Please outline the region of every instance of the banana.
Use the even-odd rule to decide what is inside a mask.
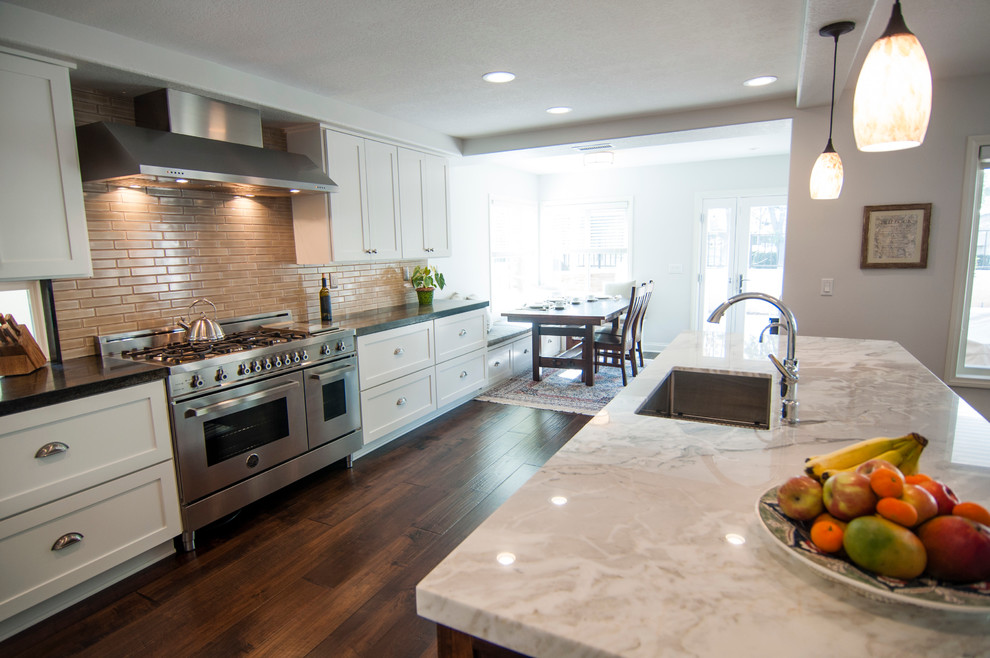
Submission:
[[[903,460],[899,466],[901,472],[905,475],[911,475],[919,473],[919,460],[925,446],[920,443],[918,443],[913,452]]]
[[[925,438],[915,433],[911,433],[900,437],[878,437],[864,440],[826,454],[807,458],[804,471],[811,477],[823,482],[830,475],[843,470],[853,470],[862,463],[871,459],[882,458],[897,466],[907,460],[917,451],[919,457],[921,451],[928,442]]]

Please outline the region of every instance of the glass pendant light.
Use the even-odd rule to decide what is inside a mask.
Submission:
[[[890,19],[884,34],[872,45],[859,76],[855,92],[853,113],[854,133],[858,149],[862,151],[891,151],[919,146],[923,142],[930,118],[932,98],[932,82],[930,68],[924,51],[916,36],[906,27],[901,11],[900,0],[895,0]]]
[[[824,150],[816,161],[812,170],[810,181],[810,195],[812,199],[835,199],[839,197],[843,182],[843,169],[841,159],[834,148],[832,140],[832,133],[834,109],[837,45],[839,36],[854,30],[855,23],[848,21],[843,21],[824,26],[819,30],[820,35],[834,38],[832,82],[830,108],[829,131],[828,141]]]

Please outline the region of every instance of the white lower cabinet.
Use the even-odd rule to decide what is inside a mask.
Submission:
[[[2,640],[175,551],[171,540],[182,532],[164,381],[160,380],[0,417],[0,636]]]
[[[435,373],[431,367],[361,392],[361,407],[363,428],[365,443],[369,443],[407,425],[437,409]]]
[[[384,437],[394,438],[423,422],[424,418],[443,411],[483,390],[486,382],[485,317],[484,309],[477,309],[357,337],[362,423],[366,445]]]
[[[438,393],[437,398],[439,407],[443,407],[471,393],[482,389],[485,384],[485,353],[481,349],[446,362],[436,367]]]
[[[532,370],[533,359],[532,350],[532,337],[528,335],[511,342],[511,367],[513,375],[519,374]]]
[[[21,514],[0,523],[0,564],[6,565],[4,578],[0,580],[0,617],[6,618],[22,611],[173,538],[178,532],[180,523],[176,497],[176,484],[173,464],[168,461]]]
[[[488,384],[492,385],[510,378],[514,373],[514,368],[512,360],[513,352],[511,344],[504,343],[495,347],[489,348],[487,354]]]

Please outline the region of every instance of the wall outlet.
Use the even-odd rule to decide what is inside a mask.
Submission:
[[[833,296],[834,278],[822,278],[821,283],[820,296]]]

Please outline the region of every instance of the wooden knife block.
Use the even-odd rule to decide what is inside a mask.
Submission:
[[[0,319],[0,330],[4,334],[0,341],[0,376],[28,374],[38,369],[47,363],[47,359],[28,329],[22,325],[18,325],[10,315]]]

